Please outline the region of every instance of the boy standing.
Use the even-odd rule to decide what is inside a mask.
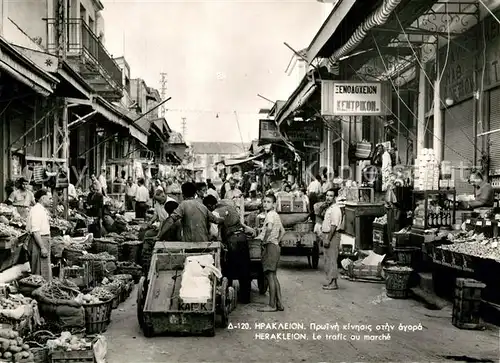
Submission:
[[[284,233],[284,229],[280,218],[278,214],[275,210],[276,198],[274,194],[269,194],[264,198],[263,205],[266,215],[262,231],[257,238],[261,240],[263,248],[262,257],[262,262],[263,270],[268,281],[269,287],[269,306],[257,311],[264,312],[284,311],[282,300],[280,284],[277,278],[277,271],[280,255],[280,248],[279,243]]]

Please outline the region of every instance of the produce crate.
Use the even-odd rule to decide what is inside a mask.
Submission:
[[[50,359],[51,363],[95,363],[95,358],[94,353],[92,348],[87,350],[69,351],[54,351],[50,353]]]
[[[312,222],[308,222],[304,223],[299,223],[295,225],[295,231],[299,232],[300,233],[308,233],[313,231],[314,225]]]
[[[294,199],[292,203],[292,211],[296,213],[306,213],[308,212],[307,208],[307,204],[302,200],[296,200]]]
[[[354,264],[350,264],[348,268],[347,273],[349,278],[354,280],[359,279],[367,279],[374,280],[383,281],[382,274],[382,266],[380,262],[377,266],[358,265]]]
[[[461,329],[478,329],[482,328],[480,316],[481,296],[482,291],[486,286],[486,285],[475,280],[462,278],[457,278],[455,289],[452,319],[452,324]]]
[[[392,248],[405,247],[411,246],[411,242],[410,233],[401,233],[395,232],[392,237],[391,246]]]
[[[388,245],[388,238],[387,225],[385,224],[381,224],[373,222],[373,242],[378,242],[379,244]]]
[[[105,261],[99,260],[91,260],[79,259],[79,265],[86,266],[87,272],[89,276],[89,285],[94,286],[101,282],[104,277],[105,273]]]
[[[62,267],[60,271],[60,279],[66,279],[74,283],[81,288],[86,288],[90,286],[92,282],[92,276],[89,272],[88,264],[83,264],[83,267],[75,266]]]
[[[71,266],[78,263],[80,257],[83,256],[84,252],[85,251],[69,248],[71,247],[67,247],[63,249],[62,258],[67,261],[65,262],[70,266]]]
[[[33,358],[34,363],[48,363],[50,362],[50,358],[48,348],[44,347],[34,347],[36,348],[31,348],[30,351],[33,355],[34,360]]]

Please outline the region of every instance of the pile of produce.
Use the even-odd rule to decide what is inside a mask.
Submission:
[[[112,282],[116,280],[128,282],[132,280],[133,279],[132,275],[128,274],[116,274],[118,275],[114,275],[110,278]]]
[[[61,230],[69,230],[73,228],[73,224],[70,222],[64,219],[55,217],[51,217],[50,220],[50,226]]]
[[[15,238],[16,238],[22,235],[23,233],[22,231],[16,228],[4,223],[0,223],[0,237]]]
[[[0,309],[11,310],[12,310],[24,305],[28,305],[32,304],[33,300],[31,298],[25,297],[21,294],[18,294],[14,295],[10,295],[8,299],[4,297],[0,298]]]
[[[100,303],[101,301],[99,298],[93,295],[89,294],[84,294],[82,298],[83,300],[83,304],[91,304]]]
[[[128,228],[128,232],[134,232],[136,233],[140,231],[142,227],[142,225],[140,224],[136,224],[132,225],[129,225]],[[137,238],[138,237],[134,238],[136,240]]]
[[[3,216],[9,217],[13,216],[17,212],[15,207],[10,206],[3,203],[0,203],[0,215]]]
[[[91,247],[91,245],[87,243],[74,243],[67,247],[69,249],[77,251],[86,251],[90,249]]]
[[[117,262],[117,268],[120,269],[141,269],[142,267],[136,263],[128,261],[119,261],[121,262]]]
[[[77,285],[70,281],[66,280],[53,279],[49,282],[43,285],[37,290],[39,294],[50,300],[76,300],[81,294],[79,293]]]
[[[106,277],[103,281],[103,283],[102,287],[106,290],[107,290],[112,294],[116,296],[120,293],[125,284],[123,281],[119,280],[109,281]]]
[[[0,329],[0,344],[1,360],[7,362],[34,362],[34,357],[30,350],[30,346],[24,343],[23,339],[19,335],[19,333],[11,329]]]
[[[383,224],[387,224],[387,215],[383,215],[385,216],[375,218],[373,223]]]
[[[114,298],[116,296],[109,291],[109,290],[102,287],[95,287],[90,293],[90,295],[94,296],[96,298],[101,301],[108,301]]]
[[[92,347],[92,343],[84,338],[79,337],[70,333],[66,331],[67,332],[62,332],[60,337],[56,339],[47,341],[47,347],[52,351],[58,350],[69,351],[90,350]]]
[[[125,240],[123,241],[136,241],[139,239],[138,236],[138,231],[129,231],[121,233],[121,237]]]
[[[500,261],[500,238],[493,238],[491,239],[484,239],[473,241],[455,243],[450,245],[443,245],[438,248],[442,248],[441,249],[476,257],[486,259],[490,259]]]
[[[102,253],[95,254],[89,253],[85,254],[80,257],[83,260],[93,260],[110,261],[114,261],[117,259],[116,258],[107,252],[100,252]]]
[[[386,268],[387,271],[402,272],[411,272],[414,270],[410,267],[406,266],[393,266]]]
[[[24,278],[20,280],[19,279],[19,283],[29,285],[37,286],[41,286],[46,283],[46,281],[43,276],[39,275],[31,275],[29,276]]]
[[[114,232],[113,232],[106,235],[106,238],[114,240],[116,242],[120,243],[125,242],[125,238],[118,234]]]

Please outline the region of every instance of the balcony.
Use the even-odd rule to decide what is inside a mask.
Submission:
[[[67,35],[67,43],[65,47],[67,60],[84,78],[94,89],[98,94],[111,101],[119,101],[122,97],[122,70],[108,52],[98,37],[90,27],[81,19],[68,19],[66,23]],[[47,19],[48,35],[48,51],[52,53],[57,53],[57,32],[56,19]]]

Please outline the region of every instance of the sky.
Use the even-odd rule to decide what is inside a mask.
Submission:
[[[167,95],[173,98],[167,102],[167,123],[177,131],[182,132],[182,117],[186,118],[186,140],[191,141],[210,141],[247,142],[258,137],[258,109],[269,108],[273,105],[256,95],[259,94],[272,100],[287,99],[299,82],[284,73],[293,53],[282,43],[286,42],[296,50],[306,48],[320,28],[325,17],[325,5],[313,0],[291,1],[237,1],[207,0],[203,1],[135,0],[102,0],[104,5],[105,45],[114,58],[124,55],[131,68],[131,78],[143,78],[148,86],[160,89],[160,72],[167,73]]]

